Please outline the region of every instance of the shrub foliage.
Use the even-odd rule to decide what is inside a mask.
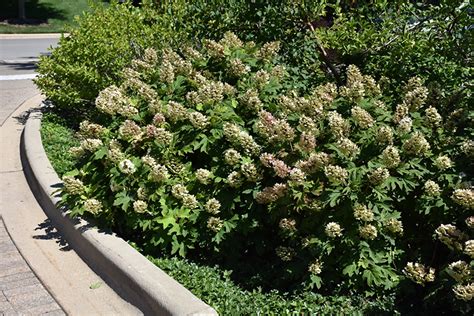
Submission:
[[[92,216],[152,252],[157,249],[183,256],[217,256],[224,262],[240,260],[261,266],[274,286],[286,289],[302,286],[321,291],[361,291],[371,294],[406,286],[418,292],[405,300],[439,297],[443,302],[457,300],[458,310],[467,311],[473,296],[472,272],[474,192],[466,166],[472,163],[474,143],[468,136],[473,131],[456,120],[457,112],[441,117],[421,79],[415,77],[406,82],[399,96],[384,94],[384,84],[360,72],[356,66],[348,66],[346,83],[340,87],[330,83],[307,89],[308,93],[300,95],[284,66],[278,63],[279,42],[257,45],[252,42],[243,42],[232,33],[227,33],[220,41],[204,40],[202,48],[183,47],[179,51],[146,49],[142,58],[135,59],[121,72],[120,86],[111,85],[100,92],[94,103],[101,114],[95,122],[84,121],[80,127],[81,145],[72,151],[81,158],[77,170],[64,177],[63,201],[71,207],[72,215]],[[472,120],[472,110],[466,116]]]

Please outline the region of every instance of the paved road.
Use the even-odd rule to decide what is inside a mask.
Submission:
[[[36,68],[35,63],[40,55],[44,55],[49,53],[48,48],[57,45],[58,38],[43,38],[39,39],[25,38],[18,39],[6,38],[0,38],[0,126],[2,126],[8,116],[22,103],[29,98],[37,94],[38,92],[31,79],[34,77]]]

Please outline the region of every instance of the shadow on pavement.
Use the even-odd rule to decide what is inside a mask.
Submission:
[[[55,240],[58,245],[60,246],[60,250],[63,251],[68,251],[72,250],[68,243],[56,229],[53,225],[50,219],[46,219],[46,220],[39,224],[38,225],[36,229],[35,227],[35,231],[43,231],[44,229],[44,234],[40,234],[36,235],[33,236],[34,239],[43,240]]]

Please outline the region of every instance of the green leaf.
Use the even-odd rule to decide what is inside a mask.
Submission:
[[[92,289],[97,289],[101,287],[102,286],[102,282],[98,281],[98,282],[91,284],[89,288]]]

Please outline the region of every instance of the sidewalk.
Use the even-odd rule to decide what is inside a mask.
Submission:
[[[22,292],[24,297],[37,297],[39,304],[35,308],[44,308],[55,301],[60,309],[50,310],[52,312],[61,312],[61,308],[67,315],[137,315],[142,313],[118,295],[84,263],[52,226],[32,193],[24,175],[20,154],[20,136],[30,108],[35,108],[41,103],[42,97],[38,95],[25,102],[8,118],[0,128],[0,213],[9,236],[0,227],[0,248],[1,257],[0,264],[0,276],[8,276],[12,278],[19,273],[25,273],[25,283],[19,282],[14,293]],[[25,303],[15,305],[10,288],[11,279],[0,277],[0,315],[4,313],[9,314],[8,308],[17,311],[27,308]],[[41,282],[41,286],[33,276],[33,272]],[[14,252],[16,248],[24,259]],[[46,314],[44,312],[37,312],[32,315]],[[15,246],[10,243],[10,236]],[[33,299],[28,300],[32,305]],[[29,281],[33,285],[26,285]],[[7,296],[3,288],[7,289]]]
[[[65,315],[65,313],[50,294],[43,286],[39,280],[27,264],[12,241],[4,225],[2,218],[0,216],[0,252],[3,256],[0,256],[0,314],[7,314],[11,315],[20,314],[46,314],[50,316],[57,315]]]

